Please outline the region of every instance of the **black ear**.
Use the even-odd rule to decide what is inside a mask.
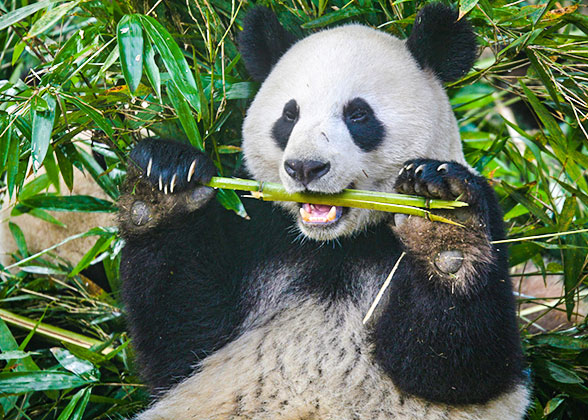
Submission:
[[[471,69],[477,54],[477,44],[475,35],[469,22],[464,19],[458,21],[458,13],[451,8],[440,3],[429,3],[417,15],[411,35],[407,40],[407,47],[422,68],[431,70],[444,82],[454,81],[465,75]]]
[[[239,49],[249,74],[257,81],[263,81],[267,76],[276,62],[289,48],[296,40],[295,36],[284,29],[273,12],[268,8],[257,6],[248,11],[244,19],[243,26],[243,30],[239,35]]]

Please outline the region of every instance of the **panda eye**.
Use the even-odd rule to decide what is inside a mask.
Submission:
[[[368,114],[367,110],[363,109],[356,109],[348,117],[352,122],[357,123],[364,121],[367,118]]]
[[[298,106],[295,100],[291,100],[284,106],[283,113],[283,119],[289,122],[294,122],[298,119],[299,111]]]
[[[346,105],[343,110],[343,114],[346,122],[348,123],[355,124],[365,123],[369,120],[371,115],[373,115],[373,110],[366,101],[360,98],[355,98]]]

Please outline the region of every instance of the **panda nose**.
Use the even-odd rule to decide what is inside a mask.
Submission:
[[[300,182],[306,187],[311,182],[325,175],[330,169],[330,162],[324,162],[312,160],[303,160],[292,159],[284,161],[284,167],[289,176]]]

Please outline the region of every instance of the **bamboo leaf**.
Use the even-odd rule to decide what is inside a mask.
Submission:
[[[462,19],[467,13],[468,13],[478,4],[479,0],[460,0],[459,7],[459,13],[458,20]]]
[[[78,98],[71,96],[64,96],[67,100],[72,103],[82,111],[88,114],[91,118],[94,123],[112,139],[114,138],[113,124],[106,119],[101,112],[87,104],[87,103]]]
[[[54,347],[51,348],[51,352],[55,358],[63,368],[81,377],[90,377],[97,380],[97,377],[91,376],[96,374],[96,368],[91,362],[77,357],[68,350],[63,348]]]
[[[152,46],[148,38],[144,44],[143,59],[148,79],[156,94],[161,101],[161,79],[159,69],[155,61],[155,51]]]
[[[96,380],[84,379],[76,375],[70,373],[55,371],[27,371],[23,372],[12,372],[8,373],[0,372],[0,394],[9,395],[17,395],[37,391],[54,390],[69,389],[96,382]]]
[[[125,15],[120,20],[117,27],[117,41],[119,49],[119,54],[121,66],[125,80],[131,93],[135,93],[140,83],[143,69],[143,33],[140,20],[137,15]]]
[[[233,190],[219,189],[216,195],[217,199],[226,209],[234,211],[239,216],[244,218],[248,218],[247,212],[240,199],[238,195]]]
[[[70,191],[73,189],[73,185],[74,181],[73,176],[73,165],[71,161],[65,156],[60,146],[55,149],[55,154],[57,158],[57,162],[63,179],[66,185]]]
[[[56,6],[47,12],[40,18],[34,23],[29,32],[28,38],[31,38],[41,34],[49,29],[53,29],[58,22],[60,20],[74,8],[78,5],[80,1],[76,0]]]
[[[116,208],[112,202],[90,196],[82,195],[60,196],[48,194],[39,194],[22,201],[22,204],[34,208],[38,208],[51,211],[66,211],[89,212],[115,212]]]
[[[190,107],[188,103],[182,95],[178,91],[173,83],[167,83],[167,94],[173,105],[182,126],[191,144],[200,150],[204,150],[202,140],[195,120]]]
[[[163,26],[152,17],[139,15],[144,29],[151,41],[153,46],[158,52],[162,60],[178,90],[186,99],[197,113],[201,113],[201,106],[195,80],[183,54],[171,35]]]
[[[48,149],[54,124],[56,100],[51,94],[47,93],[41,98],[47,103],[47,111],[37,111],[33,109],[33,119],[31,145],[33,164],[36,170],[40,168]]]
[[[81,415],[85,410],[91,394],[91,388],[84,388],[79,391],[73,396],[68,404],[65,408],[60,414],[57,420],[66,420],[81,419]]]
[[[9,197],[12,197],[13,193],[15,190],[17,182],[17,178],[19,171],[20,142],[18,137],[12,135],[12,130],[10,127],[7,131],[7,134],[4,140],[10,143],[8,151],[6,168],[7,176],[7,182]]]
[[[19,226],[14,223],[9,222],[9,229],[22,256],[28,256],[28,250],[25,237],[22,231]]]
[[[58,3],[65,0],[44,0],[20,8],[6,14],[0,17],[0,31],[20,21],[42,9],[43,9],[51,5],[51,4]]]
[[[94,259],[108,248],[110,244],[115,238],[114,234],[113,236],[108,237],[102,236],[98,238],[98,239],[91,249],[85,254],[76,266],[69,275],[69,277],[73,277],[89,266]]]

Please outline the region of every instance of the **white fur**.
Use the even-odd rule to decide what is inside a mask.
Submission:
[[[370,269],[358,270],[355,274],[365,280],[363,290],[357,290],[358,303],[344,301],[327,303],[311,298],[293,301],[283,291],[295,273],[277,272],[269,267],[260,277],[267,286],[262,292],[264,301],[271,301],[274,309],[251,314],[240,337],[201,362],[200,371],[173,388],[148,410],[138,416],[135,420],[164,420],[277,419],[371,420],[384,419],[407,420],[413,419],[432,420],[520,420],[524,415],[528,400],[528,390],[523,386],[517,387],[510,392],[486,404],[457,407],[433,403],[401,393],[373,359],[369,329],[361,322],[380,285],[381,273],[375,273]]]
[[[332,167],[325,176],[309,184],[307,189],[328,193],[339,192],[353,182],[356,188],[392,192],[395,179],[403,163],[408,159],[424,157],[455,161],[465,164],[457,124],[446,94],[437,78],[429,72],[421,70],[405,46],[405,42],[385,33],[360,25],[347,25],[314,34],[296,43],[279,61],[261,87],[247,114],[243,128],[243,148],[247,166],[257,180],[281,182],[289,192],[302,191],[303,187],[286,174],[283,164],[286,159],[305,159],[329,161]],[[378,119],[384,123],[386,136],[380,147],[369,153],[363,152],[354,142],[343,120],[343,106],[356,97],[362,97],[373,109]],[[298,217],[298,226],[308,236],[322,240],[350,234],[380,220],[381,213],[366,210],[352,209],[334,228],[315,228],[304,226]],[[290,99],[295,99],[300,109],[299,119],[292,132],[285,151],[280,150],[271,134],[273,124],[280,118],[284,106]],[[297,217],[298,205],[284,203]]]

